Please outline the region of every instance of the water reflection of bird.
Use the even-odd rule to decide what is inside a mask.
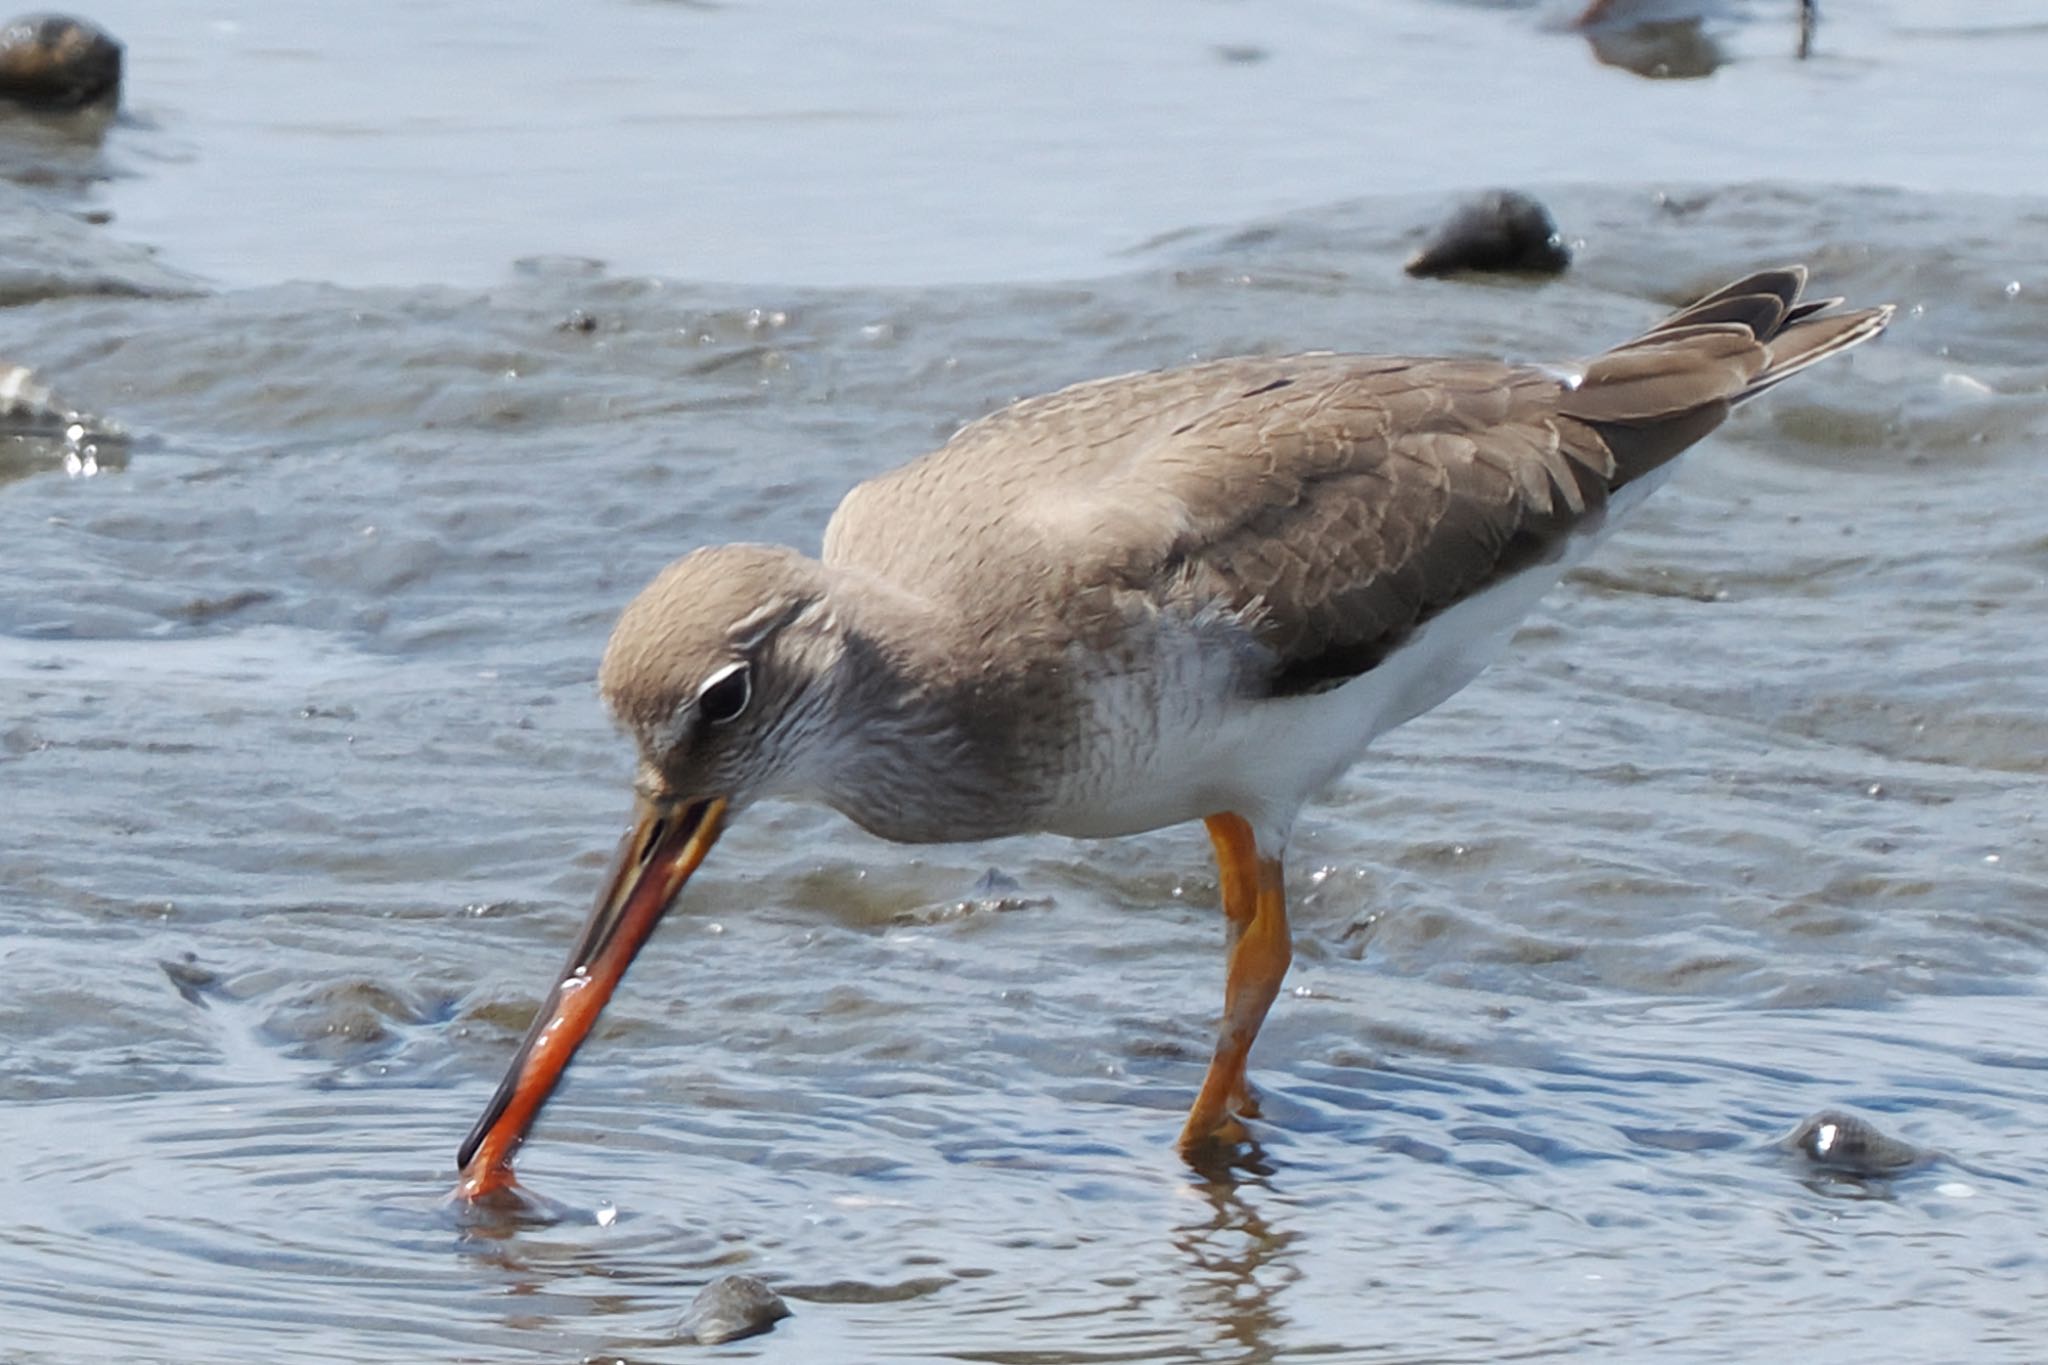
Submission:
[[[1710,32],[1709,24],[1735,17],[1740,8],[1718,0],[1591,0],[1570,22],[1587,37],[1598,60],[1655,79],[1693,79],[1709,75],[1731,59]],[[1814,0],[1798,0],[1796,56],[1803,61],[1812,55],[1818,18]]]
[[[1303,1234],[1285,1221],[1291,1211],[1256,1171],[1247,1176],[1234,1172],[1212,1172],[1193,1189],[1206,1204],[1205,1214],[1180,1223],[1171,1238],[1184,1264],[1178,1277],[1180,1305],[1189,1324],[1200,1324],[1214,1343],[1237,1352],[1237,1360],[1275,1359],[1290,1318],[1284,1306],[1288,1290],[1303,1277],[1298,1245]]]
[[[669,567],[624,610],[600,670],[603,698],[640,747],[639,811],[565,970],[460,1154],[470,1195],[511,1185],[510,1159],[636,953],[734,813],[765,795],[820,798],[881,837],[910,842],[982,839],[1033,831],[1102,838],[1204,819],[1220,866],[1229,955],[1220,1041],[1179,1140],[1191,1154],[1240,1140],[1255,1109],[1246,1056],[1291,959],[1281,859],[1295,813],[1384,731],[1436,705],[1481,672],[1540,596],[1739,402],[1881,331],[1891,310],[1832,311],[1835,300],[1802,303],[1803,269],[1762,271],[1716,292],[1634,340],[1574,367],[1330,354],[1228,360],[1092,382],[1016,404],[966,427],[941,449],[851,491],[827,527],[821,560],[781,547],[738,545],[697,550]]]

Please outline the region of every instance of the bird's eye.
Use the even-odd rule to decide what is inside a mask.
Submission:
[[[743,714],[751,700],[751,667],[743,661],[728,665],[710,676],[699,690],[696,702],[698,713],[709,724],[723,724],[733,721]]]

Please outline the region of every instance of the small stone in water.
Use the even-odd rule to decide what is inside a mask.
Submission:
[[[1851,1175],[1867,1177],[1893,1174],[1931,1159],[1931,1154],[1908,1142],[1888,1135],[1860,1116],[1840,1111],[1822,1110],[1802,1121],[1779,1145],[1804,1156],[1816,1166]]]
[[[1418,276],[1439,276],[1464,271],[1483,271],[1555,274],[1565,271],[1572,257],[1548,210],[1534,198],[1514,191],[1493,191],[1464,204],[1440,226],[1405,265],[1407,273]]]
[[[120,43],[88,21],[61,14],[29,14],[7,21],[0,29],[0,99],[39,110],[70,110],[105,101],[110,105],[119,97],[123,50]]]
[[[783,1300],[761,1280],[753,1276],[733,1274],[715,1280],[698,1293],[680,1322],[680,1335],[703,1345],[713,1345],[765,1332],[791,1311]]]

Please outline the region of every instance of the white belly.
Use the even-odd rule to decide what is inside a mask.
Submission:
[[[1251,821],[1263,847],[1278,851],[1299,807],[1357,761],[1373,738],[1435,707],[1470,682],[1503,652],[1518,626],[1541,598],[1669,474],[1669,465],[1618,493],[1604,518],[1572,536],[1560,557],[1495,583],[1435,616],[1374,669],[1327,693],[1253,701],[1229,695],[1227,672],[1212,661],[1191,657],[1150,686],[1111,681],[1098,698],[1098,744],[1090,745],[1091,760],[1060,785],[1060,797],[1043,822],[1054,832],[1080,837],[1108,837],[1164,827],[1226,810]]]

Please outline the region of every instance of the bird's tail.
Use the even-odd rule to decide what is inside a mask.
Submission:
[[[1560,405],[1560,413],[1600,427],[1621,459],[1619,484],[1663,463],[1720,423],[1731,407],[1781,383],[1790,376],[1881,333],[1895,311],[1890,305],[1835,313],[1842,299],[1801,300],[1808,271],[1796,265],[1754,273],[1711,293],[1639,336],[1588,361],[1574,391]]]

